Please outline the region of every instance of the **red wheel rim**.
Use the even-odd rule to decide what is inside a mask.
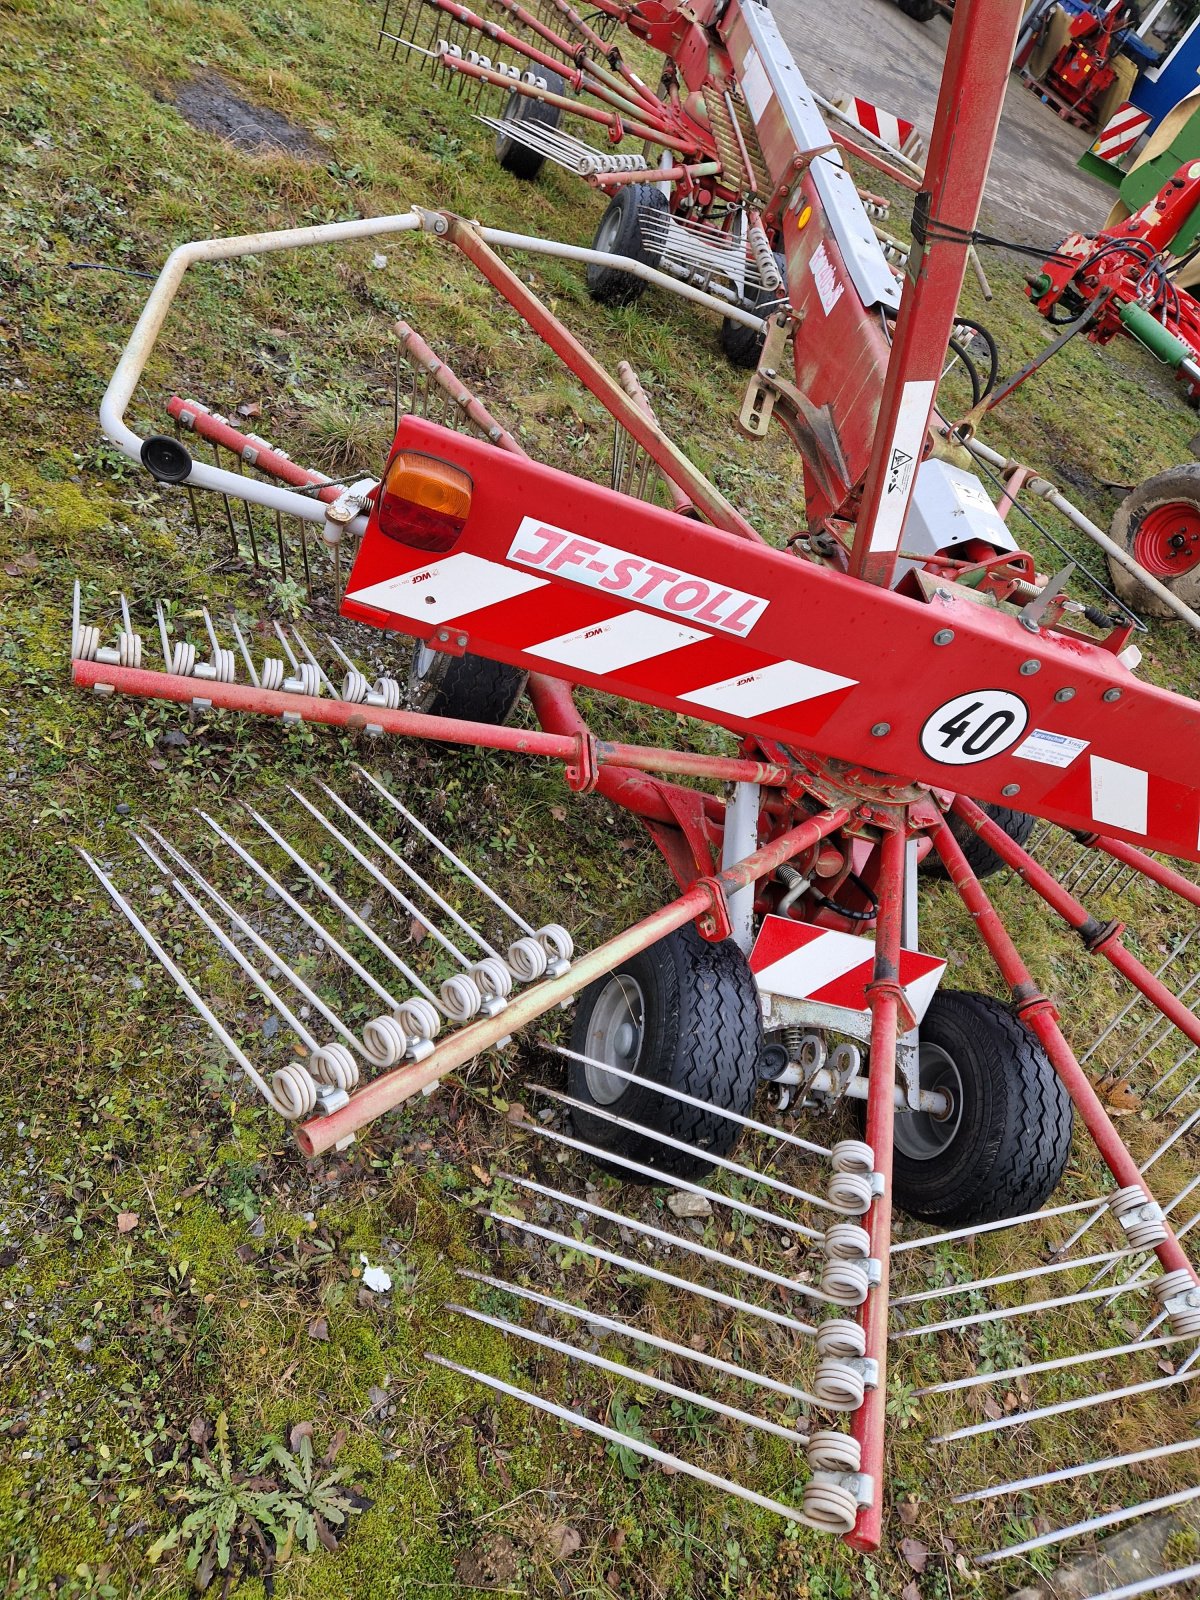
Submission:
[[[1133,537],[1131,551],[1135,559],[1153,576],[1166,579],[1178,578],[1200,564],[1200,506],[1186,501],[1178,501],[1150,509],[1144,516]]]

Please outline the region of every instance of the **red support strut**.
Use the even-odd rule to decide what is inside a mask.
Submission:
[[[1061,1031],[1053,1002],[1038,990],[1025,963],[948,826],[944,824],[933,835],[934,846],[1012,994],[1018,1016],[1037,1035],[1119,1188],[1139,1186],[1150,1201],[1154,1198],[1129,1151]],[[1168,1237],[1153,1249],[1165,1272],[1184,1270],[1195,1284],[1200,1280],[1175,1236],[1168,1227]]]
[[[875,931],[874,971],[868,994],[872,1014],[865,1138],[873,1153],[874,1170],[883,1176],[883,1192],[876,1196],[865,1224],[870,1238],[869,1255],[880,1264],[880,1281],[870,1291],[860,1313],[866,1338],[866,1358],[878,1362],[878,1379],[855,1415],[852,1433],[861,1445],[861,1470],[874,1484],[873,1504],[861,1509],[854,1528],[845,1542],[858,1551],[874,1551],[881,1543],[884,1470],[889,1267],[891,1241],[894,1096],[899,1020],[904,997],[898,978],[902,938],[906,833],[904,827],[883,836],[877,887],[880,911]]]

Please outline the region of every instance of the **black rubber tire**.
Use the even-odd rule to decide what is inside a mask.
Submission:
[[[407,699],[410,709],[426,714],[501,725],[511,718],[524,691],[529,674],[521,669],[470,654],[459,656],[426,650],[418,643],[414,649],[408,678]]]
[[[947,819],[951,831],[963,852],[971,869],[978,878],[987,878],[1002,870],[1005,863],[979,836],[964,819],[952,812]],[[981,808],[1009,837],[1022,847],[1027,844],[1035,825],[1035,818],[1028,814],[992,803],[983,802]],[[923,870],[932,878],[948,880],[948,875],[940,857],[934,852],[929,852],[922,864]]]
[[[758,1066],[764,1047],[760,998],[745,956],[734,942],[708,943],[689,924],[635,956],[586,989],[578,1000],[571,1032],[571,1048],[586,1055],[590,1020],[607,988],[623,977],[632,978],[640,990],[644,1009],[641,1048],[631,1069],[650,1082],[660,1082],[745,1116],[751,1111],[758,1083]],[[728,1155],[741,1133],[737,1123],[664,1096],[639,1083],[628,1083],[603,1109],[718,1155]],[[572,1111],[576,1135],[591,1144],[654,1168],[666,1183],[673,1177],[695,1181],[712,1170],[711,1163],[616,1126],[583,1110]],[[572,1060],[568,1066],[568,1092],[583,1103],[596,1105],[585,1066]],[[606,1168],[631,1182],[652,1182],[614,1163]]]
[[[1148,514],[1177,503],[1191,521],[1200,520],[1200,463],[1187,463],[1166,470],[1142,482],[1123,500],[1115,513],[1110,536],[1133,555],[1138,534]],[[1121,566],[1110,560],[1109,568],[1116,594],[1128,606],[1147,616],[1173,619],[1175,613]],[[1183,601],[1193,608],[1200,606],[1200,563],[1178,577],[1163,577],[1160,581]]]
[[[757,366],[764,342],[764,335],[726,317],[722,322],[720,333],[721,349],[732,365],[743,369],[752,369]],[[761,288],[745,301],[746,309],[764,314],[759,308],[774,307],[780,297]],[[786,299],[787,266],[785,255],[775,251],[774,259],[784,281],[783,298]]]
[[[936,0],[897,0],[900,8],[905,14],[918,21],[925,22],[932,20],[937,13],[938,7]]]
[[[502,132],[496,132],[495,155],[500,167],[522,180],[531,181],[539,175],[546,158]],[[532,99],[513,91],[505,104],[501,120],[507,123],[522,124],[554,129],[560,125],[563,113],[561,107]],[[547,91],[561,95],[564,89],[564,79],[549,69],[539,68],[538,76],[545,76]]]
[[[654,185],[638,183],[621,187],[609,203],[595,234],[592,248],[614,255],[629,257],[651,267],[659,267],[660,249],[642,234],[642,217],[647,214],[665,212],[669,209],[667,197]],[[589,264],[586,270],[586,283],[589,294],[598,303],[616,306],[632,304],[647,288],[645,281],[613,267]]]
[[[1039,1208],[1055,1190],[1070,1156],[1073,1117],[1071,1102],[1039,1041],[995,998],[967,991],[942,990],[934,997],[921,1024],[921,1043],[937,1046],[952,1059],[962,1086],[962,1118],[945,1149],[927,1160],[915,1159],[897,1147],[894,1154],[894,1201],[909,1216],[941,1226],[966,1226],[1015,1216]]]

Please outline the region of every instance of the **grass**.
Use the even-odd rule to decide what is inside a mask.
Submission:
[[[530,188],[498,172],[467,106],[375,51],[371,12],[312,0],[193,0],[1,0],[0,130],[4,383],[0,390],[0,577],[5,799],[0,821],[7,1056],[0,1115],[0,1573],[11,1597],[181,1596],[189,1586],[178,1552],[151,1566],[147,1551],[176,1524],[191,1424],[227,1415],[238,1461],[309,1420],[319,1445],[346,1429],[340,1465],[372,1501],[336,1554],[292,1554],[275,1592],[297,1597],[435,1595],[483,1586],[536,1595],[843,1597],[995,1591],[955,1560],[1003,1529],[1002,1513],[954,1513],[944,1491],[1001,1469],[977,1446],[932,1473],[923,1439],[931,1414],[909,1391],[959,1366],[1007,1360],[1026,1334],[945,1336],[904,1356],[896,1380],[887,1549],[871,1560],[643,1468],[425,1364],[425,1349],[607,1410],[608,1387],[442,1310],[464,1288],[454,1269],[494,1264],[608,1305],[630,1287],[552,1256],[533,1260],[474,1215],[501,1165],[556,1174],[502,1118],[534,1059],[528,1047],[382,1122],[343,1156],[302,1164],[283,1127],[238,1085],[191,1014],[106,913],[73,847],[77,841],[135,875],[128,819],[143,818],[201,849],[195,805],[227,814],[243,796],[277,810],[287,784],[323,778],[348,791],[358,745],[335,734],[86,701],[66,684],[70,581],[79,576],[89,617],[113,616],[121,588],[144,620],[156,596],[178,600],[172,623],[194,630],[200,597],[249,617],[305,611],[297,581],[255,572],[210,506],[197,533],[182,495],[157,490],[99,438],[95,417],[102,388],[163,257],[179,240],[398,211],[416,200],[575,240],[592,236],[600,201],[555,168]],[[139,432],[162,431],[169,394],[195,395],[228,414],[257,405],[253,428],[328,470],[370,469],[389,433],[395,317],[409,319],[544,460],[601,475],[610,435],[598,407],[564,382],[556,363],[444,248],[425,238],[344,250],[229,263],[192,272],[133,407]],[[477,753],[400,747],[371,755],[406,797],[530,915],[556,914],[587,947],[662,901],[670,884],[650,843],[600,798],[569,799],[555,773]],[[682,304],[599,311],[567,268],[548,262],[522,268],[610,368],[630,354],[665,426],[770,535],[783,538],[802,521],[801,473],[778,439],[750,447],[732,427],[739,385],[716,353],[712,325]],[[1156,369],[1134,351],[1077,346],[1023,389],[988,432],[989,441],[1048,467],[1102,524],[1122,483],[1185,458],[1194,421]],[[1081,1046],[1113,1011],[1116,989],[1009,884],[997,896],[1039,979],[1060,996]],[[313,156],[242,152],[193,128],[172,105],[177,86],[208,71],[308,133]],[[729,1433],[642,1399],[625,1423],[785,1498],[796,1474],[776,1440],[737,1450]],[[924,943],[949,955],[955,985],[995,987],[963,914],[936,888],[926,897]],[[997,297],[987,312],[1011,371],[1046,339],[1021,297],[1019,269],[989,261]],[[714,731],[595,701],[596,729],[637,738],[718,740]],[[1197,644],[1166,626],[1148,638],[1146,675],[1191,690]],[[1131,1403],[1086,1424],[1102,1448],[1158,1427],[1149,1405]],[[928,1273],[968,1275],[1012,1264],[999,1243],[936,1259]],[[1132,902],[1148,959],[1176,932],[1165,907],[1148,894]],[[1082,1448],[1078,1420],[1009,1447],[1013,1461]],[[897,1553],[906,1499],[933,1554],[920,1576]],[[404,656],[387,641],[353,634],[358,654],[402,676]],[[388,1265],[398,1288],[386,1299],[361,1289],[361,1255]],[[1026,1335],[1050,1349],[1089,1332],[1084,1317]],[[652,1291],[642,1310],[679,1337],[680,1306]],[[1097,1169],[1082,1147],[1065,1192],[1089,1193]],[[791,1351],[767,1342],[742,1353],[787,1367]],[[237,1023],[253,1049],[268,1049],[253,1010]],[[204,976],[234,1005],[229,973],[215,960]],[[776,1241],[751,1231],[736,1244],[768,1259]],[[715,1338],[712,1323],[685,1307],[686,1335]],[[1050,524],[1074,554],[1096,557],[1071,531]],[[1167,1425],[1187,1426],[1184,1401],[1167,1399]],[[620,1197],[649,1216],[661,1201],[642,1193]],[[1030,533],[1043,566],[1056,557]]]

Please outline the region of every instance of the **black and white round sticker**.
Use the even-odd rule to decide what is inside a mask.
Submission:
[[[921,749],[931,759],[945,765],[962,766],[982,761],[1008,750],[1024,734],[1029,718],[1028,708],[1019,696],[1007,691],[984,689],[959,695],[944,704],[927,719],[920,734]]]

